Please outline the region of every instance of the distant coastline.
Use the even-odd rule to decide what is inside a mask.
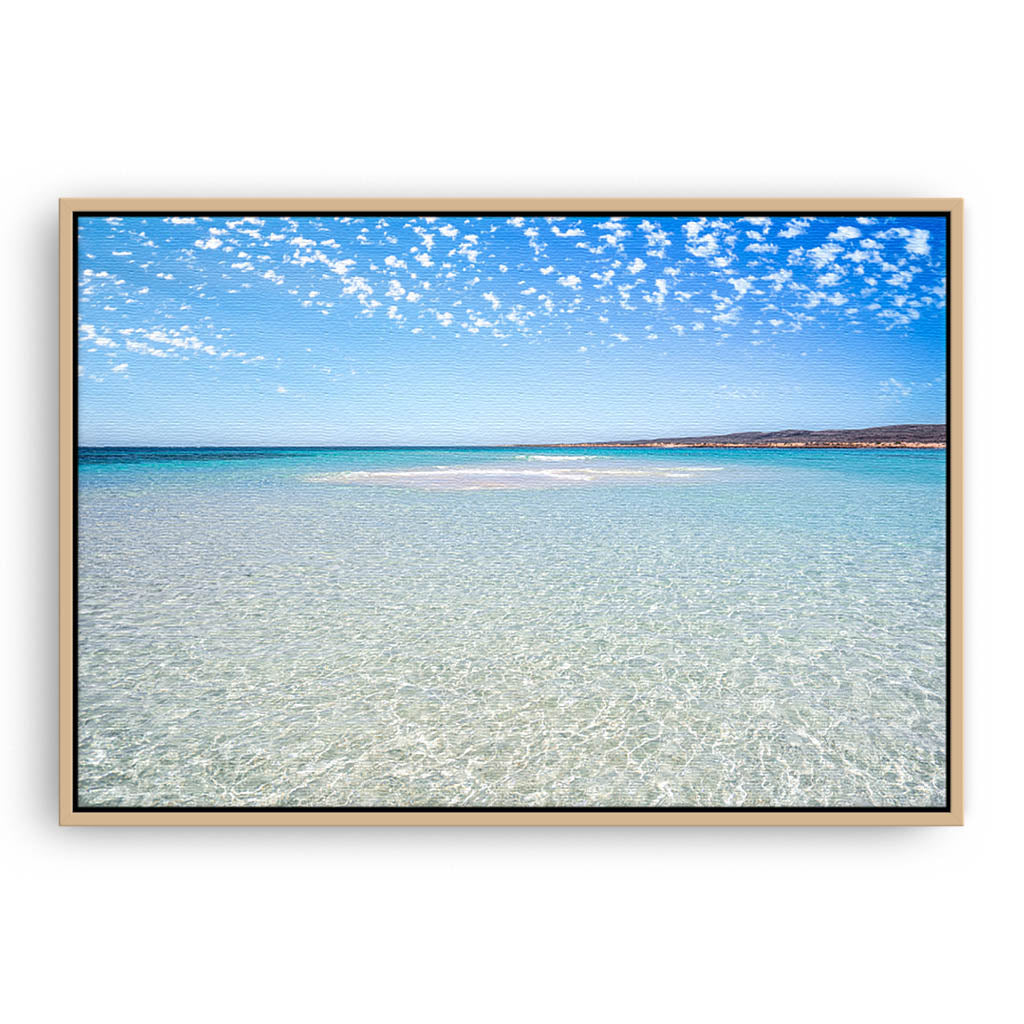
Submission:
[[[947,427],[943,424],[904,424],[860,429],[811,431],[805,430],[785,430],[770,432],[739,432],[730,434],[606,442],[555,444],[548,446],[563,448],[594,447],[705,448],[860,448],[885,449],[945,449],[947,442]]]
[[[460,449],[486,451],[581,448],[706,448],[925,449],[945,449],[947,442],[947,427],[943,424],[909,424],[845,430],[786,430],[771,432],[746,432],[688,437],[609,441],[491,444],[312,444],[290,443],[260,444],[190,444],[184,445],[78,444],[78,455],[102,460],[121,453],[141,453],[179,457],[183,452],[208,457],[223,453],[235,454],[296,451],[393,450],[423,451]]]

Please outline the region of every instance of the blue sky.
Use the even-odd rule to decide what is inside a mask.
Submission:
[[[937,217],[494,216],[272,217],[181,216],[79,217],[79,423],[81,444],[465,444],[591,441],[791,428],[841,428],[912,422],[945,423],[945,220]]]

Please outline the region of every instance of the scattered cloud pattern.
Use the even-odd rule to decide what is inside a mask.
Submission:
[[[79,218],[79,374],[91,384],[131,388],[155,366],[187,368],[189,379],[208,369],[270,394],[302,393],[303,380],[352,378],[381,367],[381,344],[412,360],[438,343],[456,343],[467,352],[535,349],[538,366],[553,349],[584,361],[668,357],[683,361],[719,359],[709,348],[754,350],[769,374],[774,361],[843,338],[886,335],[893,349],[945,336],[945,221],[939,217],[614,216],[127,216]],[[879,366],[879,395],[890,402],[903,396],[896,382],[907,368]],[[376,358],[366,360],[371,338]]]

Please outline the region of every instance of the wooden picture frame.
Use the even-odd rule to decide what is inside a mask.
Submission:
[[[181,199],[73,198],[60,201],[60,823],[68,825],[642,825],[651,826],[774,825],[959,825],[963,823],[963,200],[938,198],[561,199],[557,198],[451,199],[444,198],[378,199]],[[227,806],[210,807],[91,808],[79,804],[76,793],[76,718],[77,365],[77,273],[76,220],[82,216],[130,216],[144,213],[165,216],[362,214],[407,215],[577,215],[748,216],[932,215],[947,218],[947,423],[946,474],[947,494],[946,803],[944,807],[825,807],[777,808],[758,806],[603,809],[599,807],[440,807],[333,809]]]

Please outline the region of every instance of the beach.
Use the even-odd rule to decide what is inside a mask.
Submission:
[[[79,786],[84,806],[571,807],[941,806],[945,798],[945,452],[928,450],[548,449],[414,449],[82,450],[79,465]]]

